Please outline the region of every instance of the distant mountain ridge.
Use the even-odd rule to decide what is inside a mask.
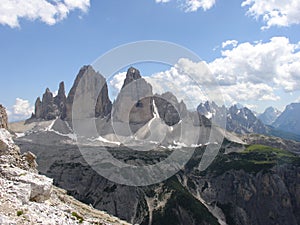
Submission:
[[[272,125],[275,121],[280,115],[282,112],[277,109],[273,107],[268,107],[262,114],[258,115],[258,117],[264,124],[268,125]]]
[[[278,117],[275,122],[269,125],[264,123],[260,120],[260,116],[267,118],[270,121],[281,112],[275,109],[270,107],[266,109],[265,113],[257,117],[251,110],[246,107],[240,107],[240,105],[234,105],[228,108],[224,106],[219,106],[214,102],[208,102],[200,103],[197,108],[198,112],[210,119],[212,119],[217,124],[223,125],[225,120],[227,130],[239,134],[248,134],[253,133],[269,135],[297,141],[300,141],[300,135],[299,130],[296,129],[300,127],[298,120],[300,111],[297,103],[292,104],[286,108],[285,112],[281,113]]]
[[[288,132],[294,133],[295,134],[300,135],[300,103],[293,103],[289,105],[288,105],[278,118],[275,121],[272,125],[273,126],[278,129],[281,130]]]
[[[224,105],[219,107],[215,102],[208,102],[208,101],[204,103],[200,103],[197,109],[198,112],[204,115],[210,119],[214,119],[214,121],[218,124],[221,122],[226,122],[226,130],[240,134],[255,133],[266,134],[268,129],[254,114],[251,110],[246,107],[241,107],[238,105],[234,105],[227,109]]]

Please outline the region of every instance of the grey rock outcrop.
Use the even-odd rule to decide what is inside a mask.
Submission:
[[[48,87],[43,95],[41,106],[41,110],[42,114],[41,115],[42,119],[49,120],[55,119],[56,117],[59,113],[57,105],[54,104],[54,100],[52,92],[51,93]]]
[[[154,97],[155,104],[157,108],[159,115],[167,125],[172,126],[176,124],[180,121],[180,119],[186,116],[188,112],[185,103],[182,101],[179,103],[176,97],[170,92],[166,92],[161,95],[157,94]]]
[[[58,95],[54,97],[54,104],[57,106],[61,117],[64,117],[66,113],[66,98],[64,82],[61,82],[59,85],[59,89],[57,94]]]
[[[96,83],[97,82],[101,82],[93,85],[96,85],[94,86],[85,87],[83,83],[80,88],[84,88],[87,90],[78,90],[79,92],[88,91],[89,89],[92,91],[96,91],[97,87],[101,87],[99,95],[98,95],[95,107],[94,115],[90,115],[98,118],[102,118],[108,116],[111,112],[112,104],[109,98],[107,84],[105,78],[99,73],[95,71],[92,67],[93,66],[83,66],[80,70],[68,95],[66,102],[66,114],[60,118],[70,121],[72,120],[72,109],[75,96],[77,89],[81,79],[85,76],[87,80],[83,82],[89,83],[88,82],[89,79],[94,79]]]
[[[42,100],[41,102],[40,98],[39,96],[36,100],[35,105],[35,112],[33,116],[32,117],[38,118],[42,118]]]
[[[42,100],[38,97],[35,103],[35,113],[32,115],[31,120],[33,119],[46,120],[52,120],[58,117],[63,117],[66,113],[66,100],[64,84],[62,81],[59,86],[58,94],[54,97],[52,92],[51,92],[48,87],[43,95]],[[28,122],[30,121],[29,119]]]
[[[0,128],[2,128],[7,129],[8,125],[8,119],[6,111],[4,107],[0,104]]]
[[[113,105],[113,112],[112,116],[116,122],[118,122],[126,124],[130,124],[131,131],[134,133],[152,119],[154,110],[153,105],[153,98],[152,87],[146,80],[141,77],[139,70],[132,67],[130,67],[127,72],[126,77],[122,88]],[[124,136],[131,135],[129,134],[124,134]]]

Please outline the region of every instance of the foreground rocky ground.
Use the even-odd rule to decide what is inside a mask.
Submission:
[[[67,195],[66,191],[52,185],[53,180],[45,176],[38,174],[36,168],[35,155],[29,152],[21,155],[18,147],[14,143],[9,132],[1,127],[0,132],[0,224],[5,225],[18,224],[22,225],[27,224],[80,224],[129,224],[102,211],[97,210],[90,206],[84,204]]]

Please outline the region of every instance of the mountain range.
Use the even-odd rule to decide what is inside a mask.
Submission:
[[[108,89],[105,79],[90,66],[84,66],[79,72],[70,91],[66,97],[63,83],[60,84],[58,95],[54,97],[48,88],[41,99],[37,99],[35,112],[29,120],[9,125],[9,129],[15,133],[15,142],[20,146],[21,152],[32,151],[37,157],[38,169],[40,173],[52,178],[57,186],[63,188],[78,200],[134,224],[151,225],[177,225],[239,224],[243,225],[284,224],[296,225],[300,223],[299,208],[300,202],[298,190],[300,184],[299,175],[300,165],[299,156],[300,142],[268,136],[270,127],[263,124],[252,111],[244,107],[233,106],[228,109],[224,106],[219,107],[214,103],[204,103],[199,105],[198,112],[190,112],[183,101],[179,101],[172,93],[154,94],[151,85],[144,80],[138,70],[132,67],[128,69],[121,92],[113,102],[108,98]],[[132,186],[112,181],[96,172],[79,149],[73,131],[78,126],[86,131],[86,139],[83,144],[91,151],[105,150],[121,162],[136,166],[156,164],[166,159],[177,149],[186,154],[193,152],[188,162],[175,174],[168,179],[149,185]],[[98,136],[93,136],[83,123],[76,124],[79,120],[90,121],[95,121]],[[118,173],[123,180],[129,179],[124,167]],[[227,132],[215,123],[226,121],[226,128],[233,132]],[[135,176],[136,181],[143,181],[145,176]],[[208,164],[203,168],[203,161],[206,157]],[[218,152],[208,151],[217,146]],[[92,95],[93,105],[88,101]],[[111,162],[106,161],[107,165],[112,166]],[[268,135],[254,134],[260,132]],[[210,136],[211,131],[214,135]]]
[[[131,132],[135,133],[143,126],[149,122],[154,116],[154,105],[156,106],[159,116],[167,126],[171,126],[175,125],[180,121],[180,117],[188,115],[194,117],[187,109],[186,105],[183,101],[179,102],[176,97],[170,91],[161,95],[153,94],[151,85],[144,80],[137,69],[132,67],[128,69],[121,92],[114,102],[109,99],[108,92],[108,87],[105,79],[90,66],[84,66],[80,70],[68,95],[66,97],[64,83],[60,83],[57,96],[53,96],[48,87],[40,100],[39,96],[35,103],[35,112],[27,122],[39,120],[51,120],[58,117],[65,121],[71,122],[72,118],[72,108],[75,92],[81,78],[86,74],[93,76],[97,76],[103,84],[95,105],[94,115],[99,121],[98,126],[102,135],[106,135],[112,132],[112,128],[109,123],[104,123],[103,118],[109,118],[112,116],[117,120],[130,123]],[[210,123],[207,119],[213,120],[216,124],[223,125],[229,131],[239,134],[256,133],[273,135],[289,139],[300,140],[300,128],[299,114],[300,103],[293,103],[286,108],[282,113],[273,107],[269,107],[261,114],[257,114],[248,108],[237,104],[230,107],[220,106],[213,102],[199,103],[197,110],[200,114],[201,120],[208,125]],[[132,109],[125,109],[121,103],[133,92],[137,94],[131,98]],[[129,121],[126,120],[124,110],[131,110]],[[135,80],[135,85],[126,86]],[[154,96],[150,98],[143,98],[143,96]],[[111,114],[114,107],[114,115]],[[136,101],[137,105],[132,103]],[[127,130],[127,134],[122,135],[129,135]]]
[[[300,103],[293,103],[287,106],[285,110],[282,113],[278,110],[272,107],[268,107],[263,113],[256,116],[254,112],[249,109],[249,108],[236,105],[226,108],[224,105],[220,107],[216,103],[208,101],[204,103],[200,103],[197,108],[198,112],[208,118],[213,119],[216,123],[220,123],[225,120],[226,128],[229,131],[234,132],[238,134],[249,134],[251,133],[264,134],[281,137],[286,139],[290,139],[300,141],[300,134],[299,129],[300,124],[298,116],[300,112],[299,107],[300,107]]]

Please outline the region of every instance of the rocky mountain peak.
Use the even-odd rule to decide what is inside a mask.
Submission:
[[[59,84],[59,88],[58,93],[54,98],[54,102],[56,106],[57,106],[61,117],[65,117],[64,116],[66,113],[66,98],[64,82],[62,82]]]
[[[65,86],[63,80],[61,83],[60,81],[58,93],[57,95],[60,96],[65,96]]]
[[[128,84],[135,80],[137,80],[141,78],[142,78],[140,74],[140,71],[137,69],[133,67],[130,67],[127,71],[126,77],[124,81],[124,83],[122,87],[123,88]]]
[[[300,135],[300,116],[299,118],[300,110],[300,103],[291,103],[290,105],[286,106],[285,110],[277,117],[275,121],[272,125],[273,126],[278,129],[284,131]]]
[[[279,110],[273,107],[269,107],[261,114],[260,114],[258,118],[265,124],[267,125],[271,125],[278,117],[281,113]]]
[[[2,128],[7,129],[8,125],[8,119],[7,114],[5,108],[5,107],[0,104],[0,128]]]
[[[95,71],[93,67],[89,65],[84,65],[80,70],[78,74],[70,91],[66,100],[66,112],[65,116],[63,116],[60,118],[71,121],[72,117],[72,109],[76,91],[77,91],[81,79],[85,78],[84,83],[89,86],[88,87],[84,86],[84,88],[88,88],[90,90],[79,90],[82,92],[90,91],[94,93],[95,94],[97,88],[101,88],[99,95],[95,97],[97,97],[97,99],[95,107],[95,115],[91,115],[93,116],[102,118],[105,117],[111,113],[112,104],[109,98],[108,93],[108,89],[106,80],[100,73]]]
[[[113,116],[115,120],[120,122],[125,123],[129,122],[131,131],[135,132],[153,118],[154,109],[153,106],[153,97],[152,87],[146,80],[141,77],[140,72],[136,68],[130,67],[127,72],[125,80],[122,88],[114,103],[114,109]],[[124,133],[124,135],[129,135],[128,133]],[[128,84],[132,83],[132,85]]]
[[[180,121],[180,119],[186,116],[188,112],[185,104],[182,100],[179,104],[177,97],[172,93],[170,92],[166,92],[160,95],[158,94],[154,95],[155,106],[156,106],[160,117],[167,125],[172,126],[176,124]]]

